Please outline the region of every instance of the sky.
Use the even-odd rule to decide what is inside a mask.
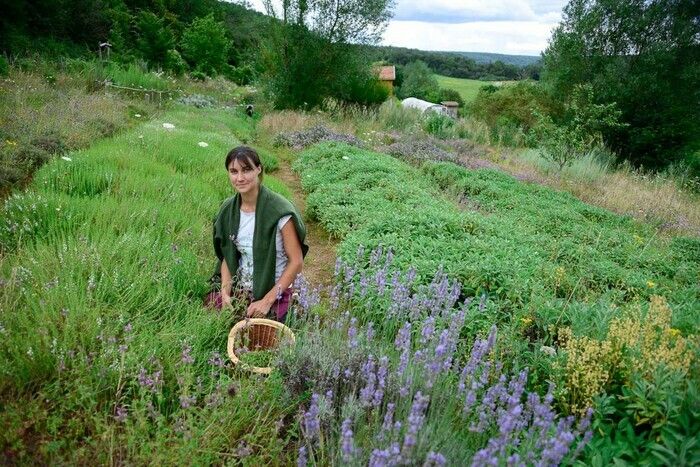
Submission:
[[[552,31],[561,19],[561,11],[568,1],[564,0],[396,0],[394,14],[384,34],[381,44],[425,50],[483,52],[523,55],[539,55],[546,47]],[[263,11],[262,0],[253,0],[252,4],[256,10]]]

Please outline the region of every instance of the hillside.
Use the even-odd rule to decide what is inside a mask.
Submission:
[[[443,52],[446,53],[453,53],[473,60],[477,63],[481,63],[485,64],[492,63],[499,61],[509,65],[514,65],[519,67],[523,67],[540,62],[541,56],[514,55],[480,52]]]

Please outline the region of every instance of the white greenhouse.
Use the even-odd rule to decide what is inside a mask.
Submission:
[[[433,103],[419,99],[411,97],[402,100],[402,105],[407,108],[417,109],[424,113],[428,111],[431,111],[447,115],[447,109],[442,105]]]

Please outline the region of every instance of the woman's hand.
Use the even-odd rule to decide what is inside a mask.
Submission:
[[[265,317],[271,308],[271,304],[266,303],[264,300],[259,300],[251,303],[248,307],[246,315],[249,318],[261,318]]]
[[[228,307],[232,306],[232,297],[228,294],[222,292],[221,294],[222,302],[222,307]]]

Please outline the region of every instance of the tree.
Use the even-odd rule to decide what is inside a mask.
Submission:
[[[153,64],[159,65],[163,65],[166,59],[168,50],[172,48],[174,44],[174,38],[173,34],[168,27],[164,25],[163,20],[150,11],[141,11],[138,17],[138,21],[139,37],[137,43],[139,50],[147,61]]]
[[[603,144],[603,132],[608,129],[620,128],[626,126],[619,122],[620,113],[615,104],[594,104],[592,85],[577,85],[572,92],[571,100],[566,109],[566,113],[563,124],[555,125],[549,115],[538,115],[540,121],[535,130],[541,143],[543,157],[557,164],[560,171],[566,166],[570,165],[577,159],[584,156]]]
[[[192,65],[192,68],[211,75],[222,71],[227,63],[228,53],[230,42],[226,35],[226,30],[223,24],[216,21],[212,13],[202,18],[196,18],[184,32],[181,41],[181,46],[184,58]]]
[[[438,83],[432,71],[425,62],[418,60],[408,64],[404,67],[403,74],[403,82],[399,90],[399,97],[403,98],[412,97],[429,101],[434,102],[439,99],[439,95],[440,91]]]
[[[543,80],[558,100],[567,100],[576,85],[587,83],[591,85],[598,104],[616,103],[621,113],[621,121],[627,125],[607,128],[602,133],[605,143],[620,155],[636,164],[658,169],[700,148],[700,139],[696,121],[700,106],[700,3],[684,0],[572,0],[564,9],[563,20],[554,33],[544,56]]]
[[[266,88],[278,108],[314,107],[326,97],[365,103],[381,99],[384,94],[377,91],[376,82],[372,77],[371,62],[364,44],[370,44],[378,40],[388,21],[393,0],[323,0],[312,2],[305,0],[283,0],[281,4],[266,0],[265,4],[268,14],[278,20],[270,22],[259,58],[260,66],[265,76]]]

